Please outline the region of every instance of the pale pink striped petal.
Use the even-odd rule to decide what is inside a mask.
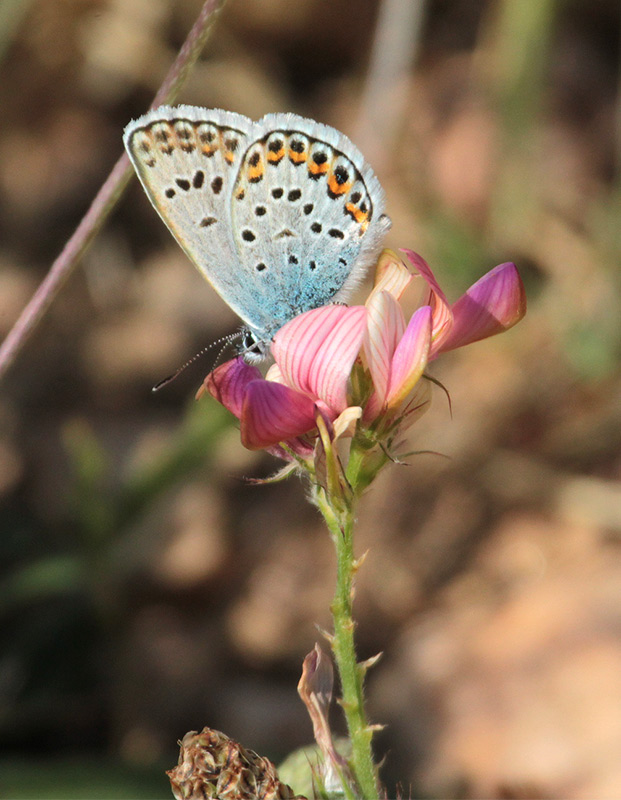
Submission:
[[[368,307],[369,302],[374,295],[382,291],[388,291],[395,299],[399,300],[403,293],[414,277],[405,266],[401,260],[394,251],[386,249],[381,254],[377,263],[375,274],[374,286],[372,291],[367,299],[366,304]]]
[[[335,323],[343,317],[347,310],[344,306],[332,305],[310,311],[297,316],[278,331],[271,346],[272,353],[280,370],[284,382],[289,385],[302,390],[307,384],[308,364],[312,362]]]
[[[381,400],[377,392],[373,392],[371,396],[364,407],[363,416],[364,422],[369,422],[375,419],[382,411],[384,407],[384,397]]]
[[[367,312],[364,306],[347,307],[332,305],[309,311],[295,318],[277,332],[272,347],[272,352],[280,368],[283,378],[287,384],[314,398],[320,398],[337,413],[347,408],[347,386],[352,367],[360,350],[365,329]]]
[[[452,307],[454,323],[449,335],[439,347],[434,341],[434,352],[453,349],[505,331],[517,323],[526,314],[526,297],[524,287],[516,267],[511,261],[497,266],[476,282]]]
[[[449,335],[453,324],[453,313],[445,295],[438,284],[430,267],[422,257],[413,251],[406,249],[402,249],[416,270],[426,282],[429,288],[429,295],[425,302],[431,306],[433,315],[432,334],[435,349],[439,348]]]
[[[428,305],[420,308],[414,313],[402,338],[397,347],[392,360],[387,397],[387,407],[396,407],[403,403],[421,376],[427,363],[432,333],[432,310]]]
[[[204,387],[213,397],[239,418],[241,414],[243,402],[247,388],[250,382],[263,379],[261,373],[257,367],[247,364],[241,356],[224,363],[211,372],[204,380]]]
[[[367,325],[364,337],[364,351],[367,364],[370,371],[377,399],[381,406],[384,401],[387,393],[391,361],[397,345],[405,330],[406,326],[401,307],[390,293],[383,291],[373,295],[367,303]]]
[[[265,376],[266,380],[275,382],[285,384],[285,381],[283,377],[280,369],[278,365],[275,363],[269,367]]]
[[[247,388],[241,414],[241,440],[243,445],[249,449],[260,449],[292,439],[307,432],[315,427],[315,404],[310,398],[279,383],[258,380],[250,383]]]

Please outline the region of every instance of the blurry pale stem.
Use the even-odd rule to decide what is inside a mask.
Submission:
[[[368,723],[365,712],[363,687],[365,667],[357,662],[355,649],[353,612],[354,578],[356,567],[353,545],[354,519],[354,498],[344,506],[339,502],[335,508],[323,488],[316,488],[314,498],[315,502],[325,519],[335,544],[337,556],[337,584],[332,606],[334,636],[332,644],[334,656],[340,676],[342,695],[342,704],[346,718],[352,749],[351,767],[363,798],[373,800],[379,797],[376,780],[376,769],[374,764],[371,743],[373,732]]]
[[[419,48],[425,5],[425,0],[383,0],[380,6],[372,53],[358,119],[355,140],[375,169],[380,170],[397,137],[399,126],[403,120],[407,106],[410,70]]]
[[[4,375],[28,337],[41,319],[116,204],[133,173],[125,153],[117,162],[75,231],[51,267],[48,273],[0,347],[0,378]],[[189,70],[196,61],[204,45],[215,15],[224,0],[206,0],[193,27],[153,101],[152,108],[175,100],[187,76]]]

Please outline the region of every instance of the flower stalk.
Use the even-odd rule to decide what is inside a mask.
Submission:
[[[340,678],[342,695],[341,703],[345,715],[352,748],[351,764],[352,772],[358,785],[359,796],[373,800],[378,797],[377,774],[372,751],[373,727],[368,724],[364,702],[364,681],[366,666],[357,661],[355,646],[355,624],[353,616],[354,578],[359,565],[354,554],[354,511],[357,494],[354,490],[348,503],[335,510],[330,495],[322,487],[316,487],[312,496],[313,501],[323,516],[335,545],[337,561],[337,576],[335,592],[331,608],[334,630],[331,643]]]

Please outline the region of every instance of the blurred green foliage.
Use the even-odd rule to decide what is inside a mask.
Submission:
[[[164,800],[171,797],[168,780],[164,772],[166,767],[145,769],[133,768],[119,761],[82,758],[69,759],[56,758],[48,761],[39,761],[35,759],[13,760],[0,760],[0,794],[16,800],[38,798],[42,800],[114,800]]]

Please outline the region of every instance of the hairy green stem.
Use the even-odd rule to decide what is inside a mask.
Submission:
[[[315,493],[315,501],[327,524],[335,544],[337,556],[337,584],[332,606],[334,633],[332,648],[340,677],[342,694],[342,704],[346,718],[352,749],[351,765],[362,797],[366,800],[374,800],[379,797],[376,773],[371,744],[373,732],[366,718],[363,685],[366,668],[357,662],[355,648],[353,610],[354,578],[357,567],[353,546],[354,516],[354,501],[336,508],[324,490],[318,488]]]

